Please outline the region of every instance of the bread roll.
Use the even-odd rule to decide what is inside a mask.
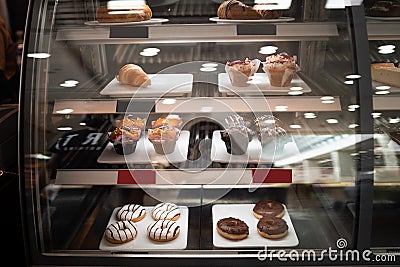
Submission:
[[[151,81],[147,74],[146,74],[140,66],[133,64],[125,64],[120,70],[118,75],[116,75],[116,78],[120,84],[125,85],[130,85],[136,87],[146,87],[150,85],[151,85]]]
[[[152,11],[148,5],[142,5],[137,7],[123,10],[118,10],[110,9],[106,6],[100,6],[96,11],[96,18],[98,22],[103,23],[129,22],[136,22],[141,21],[150,20],[152,16]]]

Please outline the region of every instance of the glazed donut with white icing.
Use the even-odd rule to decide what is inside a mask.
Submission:
[[[177,222],[170,220],[158,220],[149,225],[147,229],[148,236],[151,240],[163,242],[170,241],[176,239],[179,235],[180,231],[180,227]]]
[[[136,238],[137,234],[137,229],[134,223],[134,222],[129,221],[125,220],[126,221],[117,221],[113,223],[112,223],[106,228],[105,235],[106,240],[111,243],[115,244],[119,244],[126,243]]]
[[[152,216],[154,220],[171,220],[175,221],[179,219],[180,215],[180,211],[179,207],[175,204],[171,203],[159,203],[153,208],[152,212]]]
[[[119,220],[127,220],[135,222],[137,222],[141,220],[146,216],[146,212],[144,207],[140,205],[136,204],[126,204],[119,209],[116,216],[118,221]]]

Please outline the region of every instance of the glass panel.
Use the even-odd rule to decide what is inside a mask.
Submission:
[[[230,246],[224,238],[222,244],[216,244],[214,215],[220,212],[221,204],[228,205],[227,210],[246,204],[252,221],[251,205],[263,200],[275,200],[285,205],[290,234],[282,238],[296,238],[271,247],[324,250],[337,247],[337,239],[345,239],[349,248],[355,245],[353,228],[356,214],[355,161],[357,157],[357,144],[373,137],[357,134],[359,105],[357,98],[358,75],[353,72],[353,58],[345,8],[326,9],[324,1],[292,1],[290,8],[283,11],[277,21],[249,21],[241,22],[209,20],[215,17],[222,1],[146,1],[152,11],[152,18],[165,18],[169,21],[122,22],[98,23],[97,8],[108,3],[95,1],[45,1],[34,5],[32,25],[25,63],[24,147],[28,189],[26,202],[37,219],[38,253],[59,253],[115,256],[114,251],[122,252],[121,257],[153,252],[152,257],[172,256],[185,250],[189,253],[226,253],[233,257],[244,251],[256,251],[263,248],[263,242],[244,246]],[[118,207],[130,203],[151,207],[160,202],[169,202],[188,208],[181,234],[188,239],[186,244],[172,247],[155,246],[125,249],[130,245],[115,246],[104,240],[104,234]],[[236,68],[250,66],[249,77],[244,77]],[[128,63],[132,74],[125,77],[124,68]],[[242,211],[228,216],[244,216]],[[28,217],[34,228],[34,218]]]
[[[375,28],[399,26],[398,22],[390,22],[388,24],[383,20],[378,20],[372,19],[368,20],[370,43],[369,41],[371,65],[372,87],[374,94],[374,110],[372,116],[374,120],[375,134],[375,146],[374,150],[375,162],[375,184],[372,239],[372,247],[376,249],[381,248],[389,250],[392,248],[398,248],[400,244],[398,239],[389,234],[391,230],[396,232],[394,223],[388,223],[383,226],[383,222],[393,222],[399,218],[398,208],[399,202],[398,196],[399,186],[399,150],[400,146],[399,135],[399,125],[400,125],[398,100],[400,84],[398,78],[399,71],[398,64],[399,53],[398,48],[400,44],[398,35],[391,35],[386,37],[378,36],[376,34]]]

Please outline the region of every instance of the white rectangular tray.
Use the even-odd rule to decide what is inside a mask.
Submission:
[[[98,163],[113,164],[123,164],[127,163],[144,164],[149,164],[155,161],[159,162],[176,163],[183,162],[187,160],[187,156],[189,143],[190,132],[185,130],[181,131],[176,144],[175,150],[170,154],[162,155],[155,152],[153,145],[147,138],[147,133],[142,135],[137,144],[136,149],[132,154],[124,155],[117,154],[115,151],[112,143],[108,143],[107,145],[97,160]]]
[[[180,96],[192,93],[193,75],[191,74],[149,74],[151,81],[151,85],[147,87],[139,88],[141,87],[135,87],[128,85],[120,85],[116,78],[115,78],[108,84],[105,87],[99,94],[114,97],[158,97],[160,98],[164,96]]]
[[[218,73],[219,92],[228,95],[235,95],[233,94],[242,95],[287,95],[291,91],[289,87],[279,87],[271,86],[269,82],[268,75],[265,73],[256,73],[249,83],[249,86],[243,87],[232,86],[229,77],[228,73]],[[291,83],[291,87],[302,87],[302,92],[311,92],[311,88],[297,75],[295,75]]]
[[[280,239],[273,240],[265,238],[258,234],[257,227],[258,219],[254,216],[252,211],[255,204],[217,204],[212,207],[213,235],[213,245],[216,247],[226,248],[249,247],[261,247],[265,246],[270,247],[293,247],[299,244],[298,238],[288,212],[286,207],[284,204],[285,212],[283,219],[287,222],[288,228],[288,235]],[[244,221],[249,227],[249,236],[242,240],[235,241],[229,240],[219,235],[216,229],[217,222],[222,219],[227,217],[233,217]]]
[[[99,248],[100,250],[117,251],[129,251],[154,250],[185,249],[187,245],[188,223],[189,214],[188,207],[184,206],[179,206],[181,213],[181,215],[177,222],[180,226],[180,233],[178,237],[174,240],[167,242],[158,242],[150,240],[147,236],[147,226],[154,222],[151,216],[151,212],[153,207],[144,207],[146,211],[146,217],[140,221],[135,223],[137,227],[138,233],[137,237],[133,240],[129,242],[122,244],[114,244],[110,243],[105,239],[104,234],[100,243]],[[116,207],[113,211],[108,223],[107,226],[112,223],[116,221],[116,214],[120,207]]]

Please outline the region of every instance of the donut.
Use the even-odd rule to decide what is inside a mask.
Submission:
[[[243,221],[239,219],[231,217],[227,217],[229,218],[225,218],[218,220],[216,228],[218,233],[223,237],[232,240],[241,240],[246,238],[249,234],[249,228],[247,224]]]
[[[266,238],[271,239],[276,239],[281,238],[287,235],[288,233],[288,227],[286,221],[283,219],[279,218],[269,215],[263,217],[258,221],[257,226],[257,230],[260,235]]]
[[[126,204],[119,209],[116,215],[117,219],[118,220],[122,221],[123,220],[128,220],[133,222],[137,222],[141,220],[146,216],[146,212],[144,208],[140,205],[136,204]]]
[[[253,213],[255,217],[259,219],[267,215],[276,216],[274,217],[282,218],[284,214],[284,206],[280,203],[276,201],[272,200],[264,200],[257,203],[256,204],[253,209]]]
[[[134,239],[137,235],[137,229],[134,223],[130,221],[125,220],[123,221],[117,221],[107,226],[105,233],[105,237],[108,242],[115,244],[119,244],[126,243]]]
[[[176,204],[170,203],[159,203],[153,208],[152,212],[152,216],[154,220],[171,220],[175,221],[178,220],[180,216],[180,212],[179,208]]]
[[[176,239],[179,235],[180,231],[180,227],[177,222],[176,222],[172,220],[157,220],[149,225],[147,229],[147,233],[149,238],[152,240],[160,242],[164,242],[169,241]]]

